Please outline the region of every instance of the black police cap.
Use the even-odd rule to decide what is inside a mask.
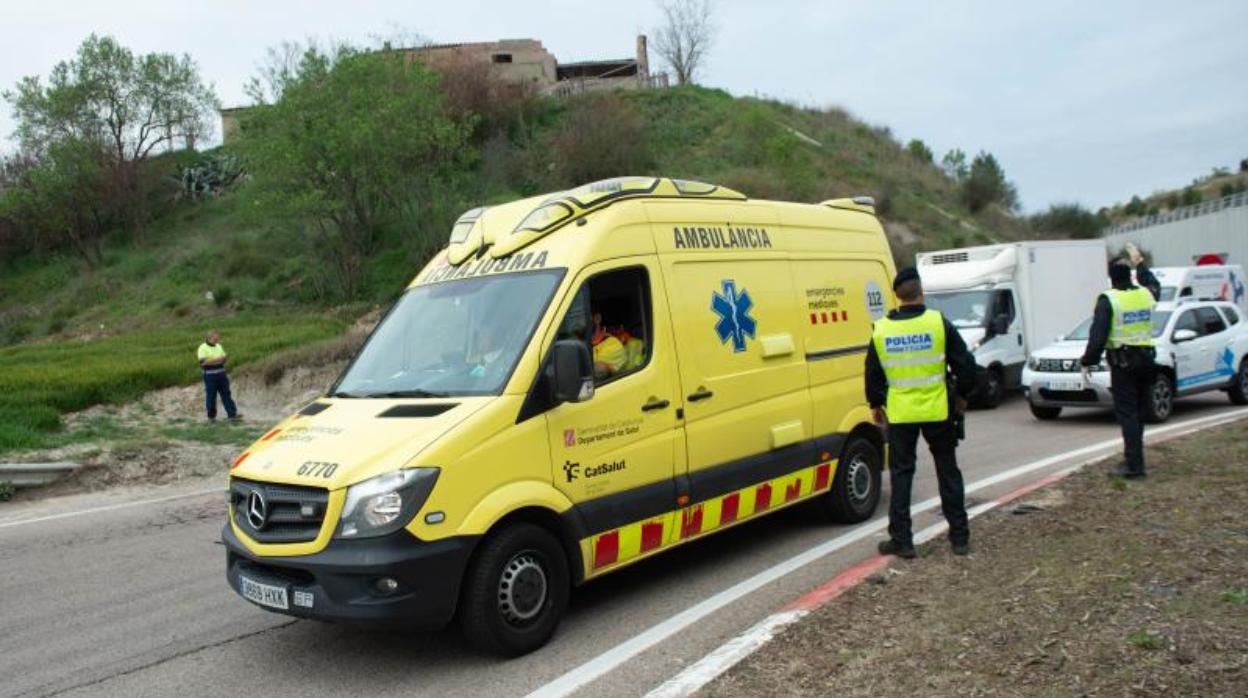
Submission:
[[[921,279],[916,268],[912,267],[907,267],[902,269],[897,273],[892,286],[895,292],[900,285],[909,281],[917,281]]]

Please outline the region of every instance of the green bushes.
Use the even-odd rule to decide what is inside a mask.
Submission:
[[[60,427],[59,414],[103,403],[117,404],[131,401],[152,390],[196,381],[199,371],[193,355],[209,323],[193,323],[99,339],[23,345],[0,349],[0,451],[45,445],[50,434]],[[255,316],[237,317],[216,322],[235,366],[262,358],[289,347],[319,341],[341,332],[345,325],[340,321],[308,315],[287,315],[279,317]]]
[[[1102,229],[1109,224],[1108,217],[1089,211],[1078,204],[1054,204],[1045,212],[1032,215],[1028,222],[1038,238],[1047,238],[1092,239],[1098,237]]]

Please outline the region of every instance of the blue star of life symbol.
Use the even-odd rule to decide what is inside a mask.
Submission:
[[[722,344],[731,340],[734,353],[746,351],[746,337],[756,338],[756,320],[749,315],[753,302],[747,290],[737,291],[735,280],[722,280],[723,293],[713,292],[711,308],[719,317],[714,328]]]

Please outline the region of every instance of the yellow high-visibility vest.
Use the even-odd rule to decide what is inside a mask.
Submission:
[[[1156,303],[1154,297],[1147,289],[1138,287],[1130,290],[1111,289],[1104,292],[1111,305],[1112,312],[1111,325],[1107,343],[1107,348],[1114,349],[1129,346],[1151,347],[1155,345],[1152,335],[1152,313]]]
[[[902,320],[884,318],[876,322],[873,333],[874,346],[888,382],[886,413],[890,423],[942,422],[948,419],[949,413],[945,357],[946,341],[943,317],[938,311],[928,309],[922,315]]]

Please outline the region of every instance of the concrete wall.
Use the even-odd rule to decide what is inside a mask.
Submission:
[[[1196,257],[1210,253],[1223,255],[1227,263],[1248,265],[1248,196],[1239,195],[1177,210],[1171,214],[1163,214],[1164,221],[1145,226],[1128,224],[1109,230],[1104,239],[1111,252],[1119,250],[1130,240],[1152,254],[1155,266],[1187,266],[1193,264]]]
[[[537,40],[522,39],[516,40],[423,47],[405,50],[408,56],[422,61],[432,69],[453,71],[458,66],[472,65],[489,66],[490,76],[506,82],[532,84],[539,91],[545,91],[555,84],[557,77],[557,63],[555,57]]]

